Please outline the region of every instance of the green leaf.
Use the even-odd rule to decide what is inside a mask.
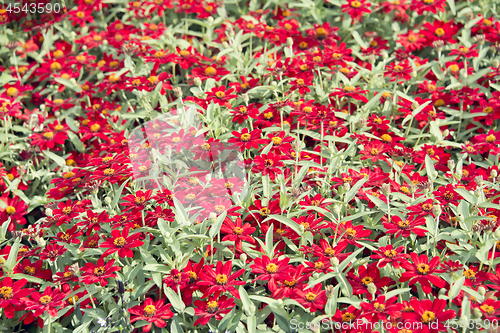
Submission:
[[[116,206],[118,202],[121,197],[122,192],[124,188],[127,184],[129,182],[130,178],[127,181],[123,182],[123,183],[115,193],[113,200],[111,203],[111,209],[114,209]]]
[[[449,0],[445,1],[447,2],[451,10],[453,15],[455,16],[456,15],[456,11],[455,0]]]
[[[81,141],[76,134],[71,131],[69,131],[67,132],[68,136],[75,147],[79,152],[83,152],[85,151],[85,147],[83,143]]]
[[[465,276],[461,276],[457,281],[455,281],[449,291],[449,293],[448,295],[450,299],[452,299],[456,298],[459,294],[465,282]]]
[[[359,46],[365,49],[369,48],[368,47],[368,46],[361,38],[359,34],[356,30],[353,30],[352,33],[352,35],[356,42],[357,42]]]
[[[456,188],[455,191],[456,192],[462,196],[465,200],[474,205],[477,204],[477,197],[471,193],[467,190],[462,188]]]
[[[239,289],[239,294],[243,305],[243,309],[244,309],[247,316],[251,316],[253,313],[251,308],[252,304],[247,292],[246,291],[243,286],[240,286]]]
[[[45,155],[52,160],[61,167],[66,165],[66,161],[63,158],[48,150],[44,150],[43,153]]]
[[[225,219],[227,215],[227,211],[224,211],[223,213],[218,216],[215,222],[211,227],[209,233],[209,237],[212,238],[213,238],[219,233],[224,220]]]
[[[272,254],[273,252],[273,234],[274,224],[270,224],[270,226],[266,234],[266,244],[265,242],[266,248],[268,253]]]
[[[5,267],[10,272],[12,272],[17,263],[17,257],[20,245],[20,239],[18,238],[17,237],[9,252]]]
[[[275,214],[271,215],[263,221],[263,223],[269,220],[276,220],[284,224],[290,228],[294,231],[299,235],[301,235],[301,230],[299,224],[288,218],[284,216],[278,215],[273,215]]]
[[[425,158],[425,165],[427,173],[427,175],[432,181],[437,178],[437,173],[435,169],[433,160],[431,159],[429,155],[426,155]]]
[[[369,177],[364,177],[355,184],[346,194],[344,199],[344,203],[346,203],[346,204],[350,202],[358,192],[361,187],[368,181]]]

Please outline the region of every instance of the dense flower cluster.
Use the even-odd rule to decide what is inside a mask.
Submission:
[[[0,305],[3,330],[28,331],[162,332],[221,332],[292,331],[291,322],[334,322],[342,333],[373,332],[368,323],[391,323],[390,333],[458,331],[455,321],[464,317],[475,321],[474,328],[497,332],[500,309],[500,187],[498,182],[500,147],[500,64],[500,25],[493,1],[433,0],[397,1],[339,0],[289,2],[277,1],[140,0],[136,1],[77,0],[66,3],[63,11],[31,16],[19,7],[0,5],[1,61],[0,130]],[[399,323],[420,324],[419,330],[397,329]],[[47,1],[29,1],[46,7]]]

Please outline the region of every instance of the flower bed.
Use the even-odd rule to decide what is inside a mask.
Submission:
[[[1,73],[0,108],[0,188],[1,330],[11,332],[266,332],[426,332],[477,331],[498,332],[500,280],[500,214],[498,172],[500,145],[500,70],[498,57],[500,32],[494,1],[429,0],[370,2],[366,0],[235,1],[167,0],[141,1],[103,0],[53,1],[5,3],[0,11]]]

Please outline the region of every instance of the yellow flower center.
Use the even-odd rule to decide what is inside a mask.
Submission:
[[[216,74],[217,72],[217,71],[214,67],[210,66],[205,69],[205,74],[208,76],[212,76]]]
[[[61,64],[59,62],[55,62],[50,65],[50,68],[53,73],[54,72],[59,72],[62,68]]]
[[[153,317],[155,315],[156,311],[156,310],[155,306],[151,305],[149,305],[144,308],[144,313],[146,317]]]
[[[251,136],[249,133],[245,133],[241,135],[240,140],[243,142],[248,142],[250,140]]]
[[[105,169],[103,173],[104,173],[104,175],[108,176],[113,175],[115,171],[113,170],[115,169],[110,168],[106,168],[108,169]]]
[[[91,132],[95,133],[99,131],[101,127],[99,124],[94,124],[91,126],[90,127]]]
[[[216,205],[214,208],[214,209],[217,214],[220,214],[224,212],[225,210],[225,206],[221,205]]]
[[[119,237],[115,239],[113,243],[118,247],[122,247],[124,246],[126,241],[124,237]]]
[[[377,311],[382,312],[385,310],[385,305],[383,304],[381,304],[377,302],[375,302],[374,305],[374,307]]]
[[[429,265],[428,265],[424,263],[421,263],[417,265],[417,269],[418,271],[421,275],[425,275],[429,273],[430,268]]]
[[[487,136],[486,141],[489,143],[494,142],[496,139],[495,135],[491,134],[492,135]]]
[[[104,275],[105,271],[104,267],[98,267],[94,269],[94,275],[96,276],[100,276]]]
[[[495,311],[494,307],[486,304],[483,305],[479,307],[481,308],[481,309],[487,313],[490,314],[494,313]]]
[[[392,142],[392,137],[388,134],[383,134],[381,137],[384,142],[388,143]]]
[[[51,303],[52,298],[50,296],[46,295],[44,296],[42,296],[39,300],[42,305],[47,305],[50,301]]]
[[[49,140],[53,139],[54,135],[54,133],[52,132],[45,132],[43,135],[45,139]]]
[[[311,292],[310,292],[306,295],[306,299],[311,302],[312,302],[316,299],[317,295]]]
[[[160,51],[156,51],[154,55],[155,58],[162,58],[164,56],[164,52]]]
[[[351,322],[355,317],[355,315],[353,313],[347,312],[342,315],[342,322]]]
[[[218,285],[223,285],[227,283],[228,279],[227,275],[223,274],[219,274],[218,276],[217,274],[216,281]]]
[[[6,209],[6,213],[9,215],[13,215],[16,211],[15,207],[12,206],[8,206]]]
[[[425,311],[422,316],[422,322],[424,323],[428,323],[432,322],[436,319],[435,314],[434,312],[429,311]]]
[[[10,287],[5,286],[1,288],[0,289],[0,299],[8,300],[13,298],[13,289]]]
[[[392,258],[396,256],[397,254],[398,253],[394,250],[386,250],[384,253],[385,256],[389,258]]]
[[[357,8],[361,7],[362,3],[356,0],[351,2],[351,7],[356,8]]]
[[[68,301],[69,304],[72,305],[76,303],[79,299],[80,298],[76,295],[73,295],[75,296],[69,298]]]
[[[83,19],[85,17],[85,13],[81,11],[78,11],[76,14],[77,17],[81,19]]]
[[[35,272],[36,271],[34,267],[28,266],[26,266],[23,271],[25,274],[29,275],[33,275]]]
[[[234,234],[239,235],[241,235],[243,233],[243,229],[239,227],[235,227],[234,230]]]
[[[488,114],[493,112],[493,108],[488,106],[489,107],[484,108],[483,111],[484,113],[488,113]]]
[[[201,149],[204,151],[209,151],[210,149],[210,144],[208,143],[203,143],[205,144],[201,145]]]
[[[435,31],[436,36],[440,37],[444,35],[445,33],[445,31],[441,28],[437,28]]]
[[[218,91],[214,94],[218,97],[216,98],[221,98],[225,97],[225,92],[221,91]]]
[[[268,274],[272,274],[277,272],[278,268],[277,264],[271,263],[266,266],[266,271]]]
[[[364,277],[362,280],[363,285],[366,286],[367,286],[374,281],[373,278],[369,277]]]
[[[403,221],[398,222],[398,225],[400,229],[404,230],[408,228],[410,224],[411,223],[407,220]]]
[[[280,146],[282,143],[282,138],[278,137],[274,137],[272,138],[273,146]]]
[[[9,87],[7,90],[7,95],[10,97],[17,97],[18,93],[19,95],[19,90],[17,88],[13,87]]]
[[[209,301],[207,304],[207,312],[210,313],[215,313],[219,309],[217,301]]]
[[[375,148],[372,148],[371,153],[370,151],[371,155],[376,156],[379,154],[379,150]]]

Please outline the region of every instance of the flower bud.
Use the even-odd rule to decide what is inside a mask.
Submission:
[[[440,216],[442,212],[441,206],[438,204],[437,204],[432,207],[432,211],[435,216]]]
[[[333,210],[335,214],[339,215],[341,211],[341,209],[339,205],[335,204],[333,207]]]
[[[284,304],[284,303],[282,299],[280,299],[278,300],[278,304],[281,308]]]
[[[299,152],[300,152],[302,146],[302,142],[298,140],[294,140],[291,145],[294,150],[294,151]]]
[[[222,44],[224,48],[228,48],[229,46],[230,45],[226,42],[223,42]]]
[[[447,293],[447,289],[445,288],[441,288],[438,293],[439,296],[445,295]]]
[[[319,323],[315,322],[317,323],[311,324],[311,328],[310,329],[312,333],[320,333],[320,328],[321,328]]]
[[[166,232],[165,235],[166,238],[170,238],[171,235],[170,232]]]
[[[468,74],[466,70],[465,69],[461,69],[460,72],[460,77],[464,79],[466,79],[468,76]]]
[[[248,93],[243,93],[241,96],[242,99],[244,103],[248,103],[250,98]]]
[[[482,191],[481,189],[477,189],[474,191],[474,195],[479,198],[481,195]]]
[[[457,217],[457,221],[462,222],[464,221],[464,217],[460,212]]]
[[[332,285],[328,285],[325,287],[325,291],[327,298],[332,298],[334,295],[334,286]]]
[[[452,171],[455,167],[455,161],[450,159],[450,160],[447,161],[447,165],[450,170]]]
[[[433,46],[437,52],[441,52],[444,46],[444,42],[442,40],[438,40],[433,43]]]
[[[481,34],[479,34],[474,37],[474,38],[476,41],[478,45],[483,45],[485,42],[485,35]]]
[[[383,51],[380,53],[382,54],[382,58],[384,59],[388,59],[389,56],[387,52]]]
[[[330,262],[333,267],[337,267],[340,263],[339,259],[336,257],[334,257],[330,259]]]
[[[109,205],[110,203],[111,205],[112,199],[110,197],[106,196],[104,199],[104,202]]]
[[[367,288],[369,293],[373,295],[376,293],[377,289],[376,285],[372,282],[368,284]]]
[[[483,184],[483,178],[480,174],[479,176],[476,176],[475,179],[476,183],[478,186],[482,186]]]
[[[51,208],[47,208],[45,211],[45,215],[49,217],[53,216],[53,210]]]
[[[480,308],[476,307],[474,310],[474,316],[477,318],[481,318],[482,316],[482,310],[481,312]]]
[[[499,239],[500,237],[500,228],[498,228],[494,233],[495,238]]]
[[[79,264],[78,263],[74,263],[76,264],[71,265],[68,269],[72,274],[76,276],[80,276],[81,271],[80,270]]]
[[[55,114],[54,115],[57,117],[58,117],[62,114],[58,111],[57,111],[53,113]]]
[[[271,84],[272,87],[275,88],[277,87],[277,82],[276,81],[272,81]]]
[[[301,233],[302,235],[305,231],[305,229],[304,225],[300,224],[299,227]]]
[[[293,39],[291,37],[287,37],[286,42],[286,44],[290,47],[294,46],[293,45]]]
[[[107,45],[110,43],[106,40],[104,40],[103,43],[103,45]]]
[[[248,258],[246,254],[244,253],[240,255],[240,260],[242,260],[242,262],[246,263],[246,262]]]
[[[181,88],[179,87],[175,87],[174,90],[174,95],[179,98],[182,98],[183,97],[183,93]]]
[[[484,296],[486,293],[486,288],[482,286],[481,285],[478,289],[478,293],[482,296]]]
[[[490,172],[490,174],[492,178],[496,178],[498,176],[498,172],[494,169]]]
[[[445,129],[443,132],[443,137],[445,138],[449,136],[450,132],[448,129]]]
[[[255,314],[256,309],[254,304],[252,303],[251,302],[250,307],[249,311],[250,311],[249,315],[251,315]]]
[[[368,57],[368,61],[372,66],[376,61],[376,56],[374,54],[370,54]]]
[[[231,25],[227,25],[226,30],[225,32],[227,36],[231,38],[234,37],[235,33]]]
[[[194,80],[194,84],[198,87],[200,87],[202,84],[202,82],[200,78],[199,77],[195,77]]]
[[[492,62],[493,67],[498,68],[500,65],[500,61],[498,59],[494,59]]]
[[[36,236],[35,238],[34,238],[38,246],[43,247],[41,248],[45,247],[46,243],[46,241],[41,237]]]
[[[388,195],[391,193],[391,188],[390,184],[386,183],[384,183],[383,185],[382,183],[381,189],[382,193],[387,196]]]
[[[313,278],[316,279],[320,278],[319,277],[319,273],[315,272],[313,274]]]
[[[347,190],[345,191],[349,191],[351,188],[351,187],[350,183],[346,182],[345,184],[344,182],[344,188]]]

